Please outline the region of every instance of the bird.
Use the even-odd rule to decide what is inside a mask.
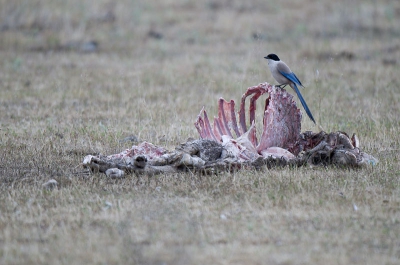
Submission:
[[[276,54],[270,54],[264,57],[264,58],[268,60],[268,65],[274,79],[280,84],[275,87],[284,88],[288,84],[296,93],[299,99],[309,118],[316,124],[312,114],[308,107],[297,86],[298,85],[304,87],[301,82],[297,77],[291,70],[286,63],[280,60]]]

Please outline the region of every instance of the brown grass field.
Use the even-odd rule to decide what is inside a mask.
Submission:
[[[400,0],[391,0],[222,1],[168,0],[152,1],[72,0],[0,0],[0,264],[400,264]],[[379,159],[379,164],[361,169],[319,168],[283,168],[258,171],[242,171],[203,177],[195,174],[161,175],[158,182],[136,184],[135,175],[113,181],[102,174],[86,176],[73,174],[82,170],[83,157],[88,154],[113,154],[130,147],[132,143],[119,141],[130,135],[172,149],[190,137],[198,138],[194,122],[203,105],[214,116],[219,98],[239,100],[246,88],[264,82],[274,83],[264,58],[269,53],[276,53],[291,66],[306,87],[302,92],[317,121],[327,132],[342,131],[359,135],[362,149]],[[303,114],[302,131],[319,129]],[[50,179],[58,180],[57,188],[47,191],[41,185]],[[96,41],[99,46],[91,46],[89,41]]]

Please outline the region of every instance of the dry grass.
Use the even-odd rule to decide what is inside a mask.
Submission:
[[[0,264],[398,264],[400,260],[400,167],[399,159],[400,137],[400,59],[400,1],[308,1],[307,5],[286,1],[171,1],[100,1],[0,0]],[[217,98],[238,99],[247,87],[266,81],[273,83],[263,56],[274,51],[289,64],[306,86],[303,93],[318,122],[328,131],[341,130],[359,135],[364,150],[380,159],[378,166],[358,170],[291,168],[211,176],[183,175],[161,176],[159,186],[136,185],[134,176],[119,181],[109,180],[103,175],[84,177],[73,175],[86,154],[98,153],[109,154],[118,152],[131,145],[118,141],[129,135],[171,148],[190,137],[197,137],[193,123],[202,106],[215,114]],[[64,49],[69,43],[96,40],[99,44],[99,52],[87,54],[75,49]],[[57,179],[59,186],[52,191],[44,190],[41,185],[51,178]],[[305,116],[302,130],[318,130]]]

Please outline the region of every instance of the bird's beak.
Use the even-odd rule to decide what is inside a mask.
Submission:
[[[269,59],[269,57],[267,56],[263,57],[266,59]]]

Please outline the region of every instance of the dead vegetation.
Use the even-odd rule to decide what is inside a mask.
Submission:
[[[0,202],[0,264],[301,264],[398,264],[400,259],[399,118],[400,104],[398,65],[400,56],[399,1],[322,1],[299,5],[291,1],[138,1],[12,1],[0,0]],[[373,167],[357,169],[290,167],[204,176],[188,173],[160,176],[148,185],[128,174],[122,179],[109,179],[102,174],[82,175],[78,166],[85,155],[114,154],[144,140],[170,149],[198,135],[193,124],[203,105],[209,113],[217,113],[215,103],[218,98],[237,99],[250,85],[273,81],[262,56],[275,51],[294,69],[306,87],[302,92],[314,110],[316,120],[328,131],[343,131],[360,136],[363,150],[377,157],[380,163]],[[80,45],[93,42],[99,44],[94,52],[83,52]],[[318,131],[308,119],[302,119],[302,130]]]

